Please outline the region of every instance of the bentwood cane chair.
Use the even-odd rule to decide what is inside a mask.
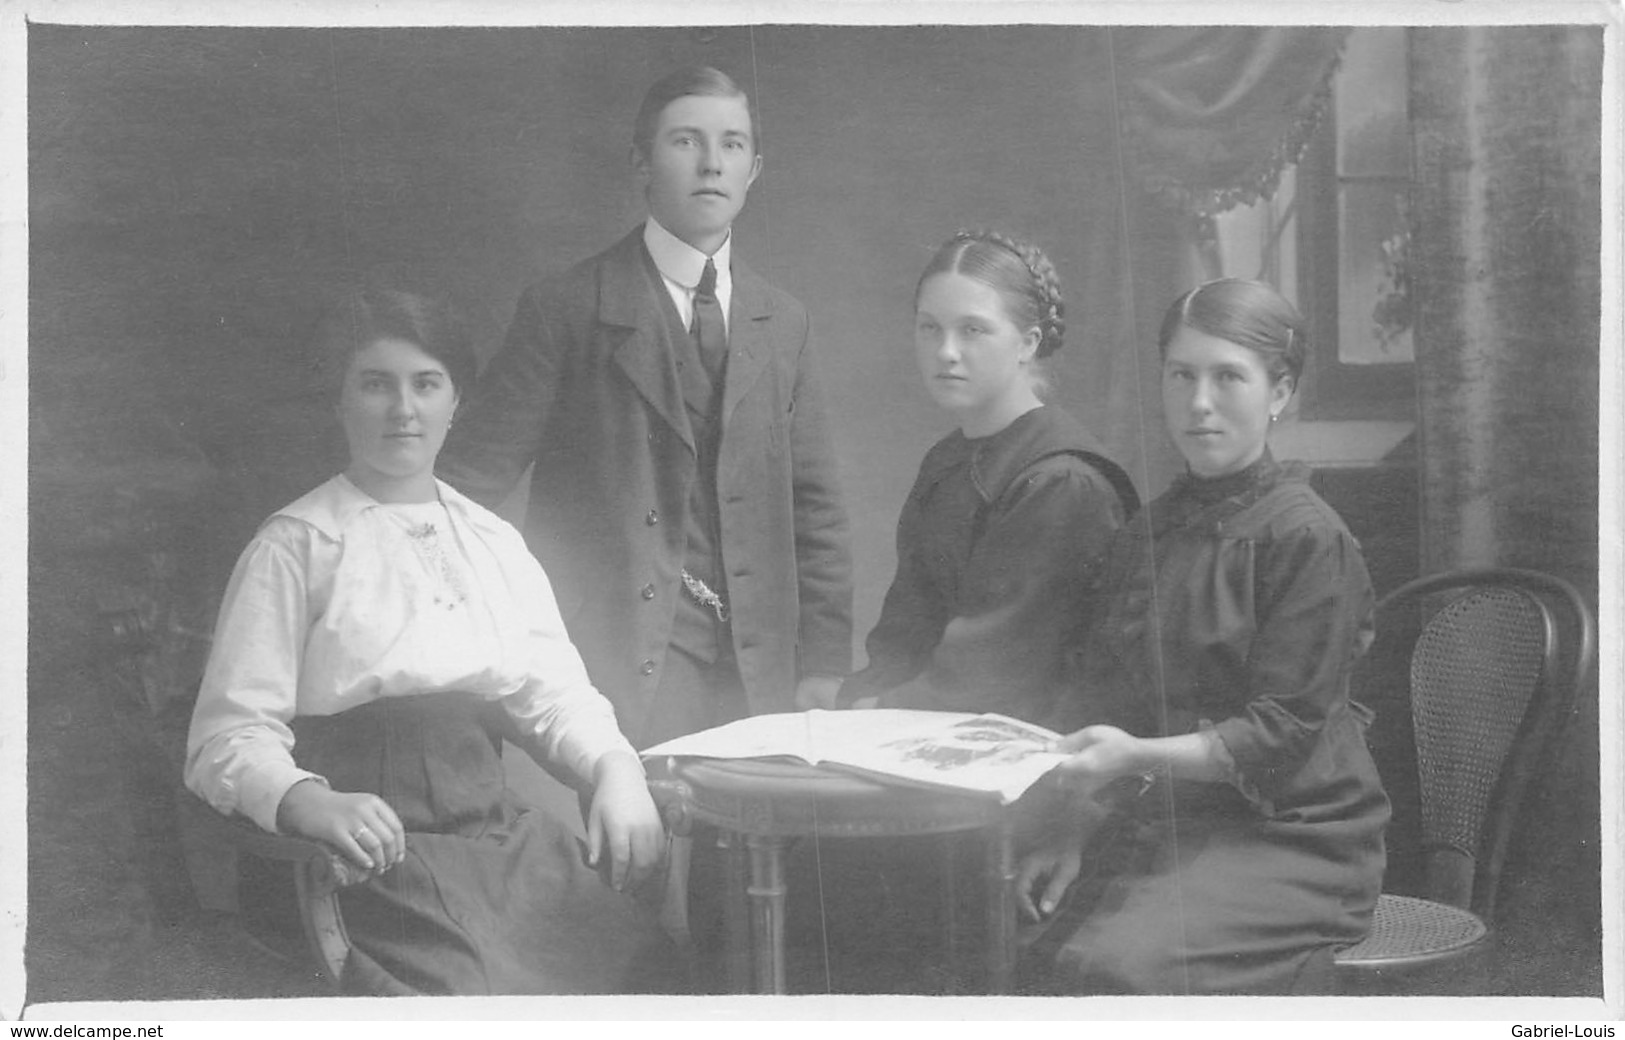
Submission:
[[[1413,726],[1420,805],[1424,885],[1422,896],[1380,895],[1370,936],[1336,956],[1340,983],[1351,992],[1383,988],[1434,965],[1481,950],[1493,921],[1500,879],[1510,840],[1543,765],[1552,758],[1560,734],[1595,660],[1595,627],[1590,609],[1570,583],[1529,569],[1494,568],[1457,571],[1417,579],[1388,594],[1378,606],[1379,631],[1404,630],[1419,611],[1422,622],[1409,659],[1409,702]]]
[[[340,911],[339,891],[366,877],[330,844],[297,836],[268,833],[243,815],[224,816],[177,781],[175,794],[183,852],[195,896],[203,909],[238,915],[247,934],[261,947],[291,962],[303,962],[336,992],[355,991],[354,980],[345,977],[352,946]],[[671,784],[651,780],[650,791],[670,831],[686,833],[684,810]],[[525,741],[513,727],[500,724],[507,716],[493,711],[492,720],[506,741],[524,747]]]
[[[270,868],[255,875],[260,879],[279,874],[291,893],[290,903],[304,943],[288,943],[284,937],[249,928],[250,935],[282,957],[296,958],[301,944],[312,969],[337,991],[343,991],[343,977],[351,946],[339,908],[338,892],[363,877],[337,850],[327,844],[295,836],[269,833],[243,816],[225,817],[186,788],[176,784],[176,803],[184,852],[197,901],[206,910],[237,914],[244,910],[244,899],[258,894],[241,892],[239,869],[244,860],[261,861]]]

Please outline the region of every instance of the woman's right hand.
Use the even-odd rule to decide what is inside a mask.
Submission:
[[[290,787],[277,807],[277,823],[280,830],[330,844],[363,870],[378,874],[401,862],[406,852],[405,830],[397,815],[383,799],[370,793],[333,791],[322,782],[307,777]]]
[[[601,868],[601,877],[616,891],[640,887],[653,873],[665,852],[665,831],[660,815],[651,798],[643,768],[631,752],[613,751],[602,755],[594,770],[594,791],[588,815],[587,865]]]
[[[1119,728],[1106,725],[1092,725],[1066,736],[1053,749],[1071,756],[1057,767],[1057,775],[1077,792],[1090,793],[1114,779],[1151,768],[1156,761],[1149,751],[1150,743]]]

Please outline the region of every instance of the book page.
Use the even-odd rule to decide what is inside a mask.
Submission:
[[[846,743],[837,750],[825,750],[826,761],[914,782],[997,795],[1003,803],[1012,802],[1069,756],[1051,750],[1058,736],[1046,730],[1001,715],[961,715],[927,729],[877,727],[867,740]]]
[[[796,712],[752,716],[714,728],[673,738],[642,751],[644,757],[677,756],[719,758],[793,757],[811,763],[816,762],[809,717],[823,712]]]
[[[792,757],[811,764],[850,767],[877,776],[998,796],[1005,802],[1012,801],[1067,756],[1050,751],[1059,735],[1043,728],[1001,715],[898,709],[854,711],[812,711],[754,716],[698,733],[675,738],[645,750],[643,755],[724,758]]]

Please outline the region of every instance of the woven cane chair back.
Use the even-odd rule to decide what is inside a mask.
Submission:
[[[1531,704],[1541,690],[1543,676],[1551,670],[1555,641],[1552,617],[1540,601],[1514,586],[1475,587],[1443,606],[1427,622],[1413,649],[1410,672],[1424,848],[1432,856],[1442,852],[1459,854],[1465,875],[1456,883],[1440,861],[1434,868],[1430,896],[1467,909],[1473,904],[1471,868],[1479,861],[1485,832],[1504,771]]]

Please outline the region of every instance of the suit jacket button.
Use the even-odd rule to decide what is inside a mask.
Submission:
[[[647,512],[645,519],[646,525],[651,526],[657,525],[660,521],[660,517],[658,511],[652,509]]]
[[[655,596],[656,592],[655,587],[651,584],[646,584],[640,591],[641,597],[645,600],[652,600]]]
[[[655,670],[655,663],[651,660],[644,660],[639,667],[639,671],[641,675],[646,676],[652,675]]]

